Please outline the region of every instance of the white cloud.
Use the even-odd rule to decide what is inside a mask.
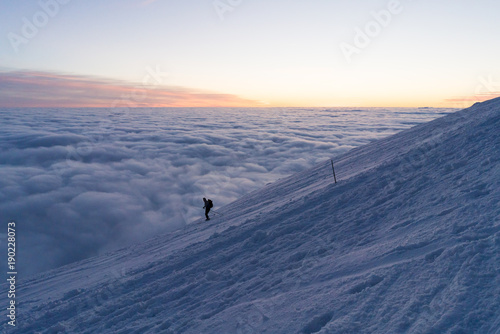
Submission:
[[[79,109],[0,110],[0,221],[14,220],[18,221],[19,265],[24,273],[29,274],[52,268],[151,237],[159,233],[171,231],[203,217],[202,197],[213,198],[216,209],[279,178],[303,170],[349,149],[409,127],[409,123],[420,122],[436,117],[434,111],[426,110],[427,114],[378,110],[352,112],[326,109],[305,110],[297,109],[190,109],[133,109],[128,113],[117,113],[109,109]]]

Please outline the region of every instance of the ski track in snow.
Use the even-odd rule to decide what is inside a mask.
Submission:
[[[334,184],[329,161],[269,185],[217,210],[224,215],[213,215],[211,222],[199,221],[180,231],[155,237],[147,242],[47,272],[19,283],[18,332],[27,333],[384,333],[500,333],[500,184],[500,99],[494,99],[353,150],[334,159],[338,182]]]

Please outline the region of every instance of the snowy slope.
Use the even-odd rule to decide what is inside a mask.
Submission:
[[[210,222],[201,221],[175,233],[159,236],[145,243],[51,271],[19,283],[17,332],[78,333],[459,333],[500,333],[500,99],[494,99],[353,150],[335,159],[338,183],[334,184],[329,161],[303,172],[274,183],[223,208],[214,208],[224,216],[213,215]]]

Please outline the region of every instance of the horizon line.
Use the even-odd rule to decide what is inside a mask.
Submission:
[[[22,70],[5,70],[0,70],[0,108],[258,108],[262,109],[269,108],[435,108],[458,109],[468,108],[476,102],[482,102],[500,96],[500,92],[490,92],[468,96],[461,96],[444,99],[441,106],[429,105],[425,106],[389,106],[378,103],[374,106],[346,105],[273,104],[268,102],[244,98],[234,94],[211,92],[205,90],[175,86],[162,85],[161,79],[153,74],[140,83],[88,75],[70,74],[64,74],[46,71]]]

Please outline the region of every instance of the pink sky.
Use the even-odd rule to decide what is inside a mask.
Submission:
[[[0,73],[0,107],[99,107],[103,108],[110,107],[252,107],[263,106],[258,102],[241,98],[235,95],[209,92],[178,87],[170,87],[151,84],[135,84],[93,77],[57,74],[42,72],[18,71],[14,72]]]

